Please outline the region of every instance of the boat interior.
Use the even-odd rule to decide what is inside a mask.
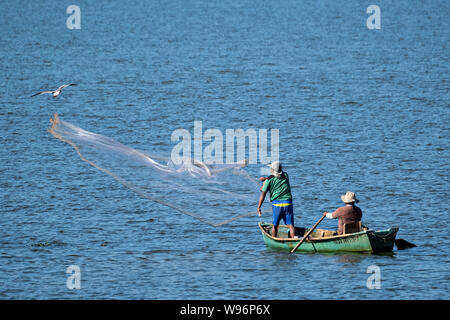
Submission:
[[[317,239],[333,237],[338,236],[338,232],[333,230],[319,229],[315,229],[309,236],[310,239]],[[344,235],[347,234],[363,231],[368,229],[359,222],[354,224],[348,225],[344,225]],[[290,238],[289,233],[289,227],[284,225],[280,225],[277,234],[277,238],[283,238],[288,239]],[[300,227],[295,227],[295,236],[302,238],[306,232],[307,233],[309,229]],[[265,232],[271,235],[272,229],[272,224],[262,224],[262,228],[263,228]]]

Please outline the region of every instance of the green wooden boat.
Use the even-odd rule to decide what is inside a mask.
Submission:
[[[392,227],[385,230],[378,230],[378,231],[367,229],[359,232],[341,235],[336,235],[335,231],[321,229],[317,229],[312,232],[308,239],[303,242],[295,252],[305,252],[309,253],[322,252],[326,253],[335,252],[350,252],[373,253],[387,252],[392,251],[399,227]],[[295,232],[298,239],[288,238],[289,228],[283,225],[279,225],[277,237],[272,237],[271,232],[273,225],[269,223],[260,222],[259,225],[266,246],[272,249],[287,251],[291,251],[309,229],[299,227],[295,227]]]

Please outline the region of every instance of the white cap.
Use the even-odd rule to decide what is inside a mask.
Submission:
[[[282,171],[282,167],[280,162],[279,161],[276,161],[272,162],[272,163],[268,165],[274,172],[279,173]]]

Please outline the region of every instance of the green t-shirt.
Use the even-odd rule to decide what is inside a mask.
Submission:
[[[264,183],[261,191],[265,192],[270,191],[271,201],[276,200],[288,200],[292,198],[290,187],[288,174],[284,171],[279,179],[273,176],[269,177]]]

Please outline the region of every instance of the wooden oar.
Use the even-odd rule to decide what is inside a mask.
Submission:
[[[291,253],[294,253],[297,249],[308,237],[315,229],[319,224],[325,217],[325,215],[323,215],[316,223],[307,233],[297,244],[291,251]]]

